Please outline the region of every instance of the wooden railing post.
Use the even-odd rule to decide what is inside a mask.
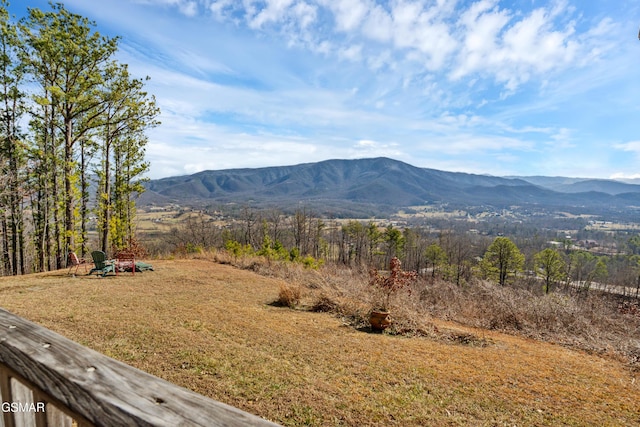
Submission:
[[[0,365],[0,402],[12,402],[13,400],[10,383],[10,376],[6,368]],[[14,427],[13,418],[10,412],[2,411],[2,416],[0,419],[0,427]]]

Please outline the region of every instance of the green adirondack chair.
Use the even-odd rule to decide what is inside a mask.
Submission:
[[[115,266],[113,261],[107,260],[106,254],[101,251],[93,251],[91,254],[95,265],[93,269],[88,273],[90,275],[94,273],[98,273],[102,275],[102,277],[106,276],[110,272],[115,274]]]

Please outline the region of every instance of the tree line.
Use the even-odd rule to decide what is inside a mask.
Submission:
[[[625,289],[628,295],[637,296],[640,292],[640,255],[635,253],[636,238],[629,239],[626,252],[615,255],[600,255],[577,249],[565,241],[550,242],[544,238],[516,239],[498,235],[494,237],[446,229],[435,232],[431,229],[403,227],[389,223],[371,221],[322,219],[305,209],[300,209],[290,216],[276,210],[260,211],[243,207],[224,228],[203,214],[192,216],[182,225],[174,228],[164,239],[172,251],[195,252],[211,248],[225,248],[236,255],[253,254],[284,260],[304,259],[308,257],[327,262],[345,265],[384,269],[394,255],[400,258],[404,269],[417,271],[424,276],[446,280],[462,286],[472,283],[472,279],[479,277],[492,280],[502,286],[513,285],[536,287],[549,294],[555,288],[586,290],[592,287],[617,286]]]
[[[18,21],[9,16],[7,0],[0,0],[0,166],[2,173],[0,192],[0,231],[2,250],[1,270],[3,274],[20,274],[57,269],[65,266],[69,250],[83,255],[89,252],[89,230],[95,226],[98,236],[94,247],[106,251],[125,247],[133,236],[134,196],[142,191],[143,174],[150,168],[144,157],[147,140],[145,131],[159,123],[156,119],[159,113],[154,97],[144,90],[145,79],[133,78],[126,65],[115,60],[119,39],[104,36],[95,31],[95,24],[84,17],[71,13],[61,4],[51,4],[49,12],[30,7],[26,16]]]

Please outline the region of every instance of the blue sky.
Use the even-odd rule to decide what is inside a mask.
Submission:
[[[101,34],[121,37],[118,59],[140,77],[149,76],[148,91],[156,96],[163,124],[149,133],[150,178],[189,174],[202,170],[289,165],[335,158],[391,157],[420,167],[493,175],[535,175],[610,178],[640,178],[640,4],[635,0],[456,0],[108,0],[102,1],[66,0],[65,8],[94,20]],[[48,10],[48,1],[13,1],[10,12],[21,17],[28,6]]]

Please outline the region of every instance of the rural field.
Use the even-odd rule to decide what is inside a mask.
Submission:
[[[287,308],[276,305],[282,281],[204,259],[150,260],[156,271],[107,277],[69,276],[67,270],[16,277],[0,277],[0,306],[109,356],[194,391],[284,425],[341,426],[625,426],[640,425],[640,378],[622,362],[548,343],[463,326],[436,319],[428,320],[437,328],[452,330],[478,338],[467,342],[376,334],[353,328],[334,315]]]

